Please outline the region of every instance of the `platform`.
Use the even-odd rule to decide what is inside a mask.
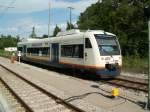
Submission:
[[[95,82],[76,78],[51,71],[40,68],[26,64],[15,62],[13,65],[8,59],[0,57],[0,64],[1,64],[7,67],[30,80],[34,81],[35,82],[39,85],[44,87],[55,94],[56,94],[72,104],[79,105],[79,107],[86,109],[87,111],[91,111],[92,109],[91,108],[97,112],[143,112],[147,111],[143,109],[142,106],[121,98],[112,99],[107,96],[111,95],[103,91],[103,89],[109,90],[110,92],[113,87],[106,84],[101,83],[99,84]],[[126,97],[129,97],[140,104],[145,103],[147,99],[146,95],[142,93],[138,93],[122,89],[121,88],[120,92],[123,96],[125,94]],[[80,102],[84,102],[86,106],[90,104],[89,108],[79,104]]]

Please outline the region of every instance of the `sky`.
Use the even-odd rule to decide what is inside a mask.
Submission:
[[[99,0],[0,0],[0,34],[6,35],[10,35],[9,34],[14,36],[18,35],[22,38],[30,37],[28,36],[32,33],[32,29],[33,25],[35,28],[35,32],[39,38],[41,35],[49,33],[48,32],[48,21],[49,15],[48,17],[49,11],[49,2],[50,4],[50,35],[52,35],[54,28],[56,25],[56,24],[63,30],[65,30],[67,21],[69,21],[69,9],[66,7],[71,7],[75,8],[72,11],[72,21],[74,25],[75,25],[81,12],[83,12],[86,8],[92,4],[97,2]]]

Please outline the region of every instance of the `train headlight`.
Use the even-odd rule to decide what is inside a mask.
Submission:
[[[104,60],[103,56],[101,59],[102,60]]]
[[[105,60],[110,60],[110,57],[106,57]]]
[[[119,61],[120,60],[123,58],[119,57]]]
[[[118,60],[115,60],[115,63],[118,63]]]

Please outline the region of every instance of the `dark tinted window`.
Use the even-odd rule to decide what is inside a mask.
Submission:
[[[89,38],[85,38],[85,48],[92,48],[91,42],[90,42]]]
[[[18,47],[18,51],[21,51],[22,53],[22,47]]]
[[[61,56],[64,57],[77,58],[83,58],[83,45],[81,44],[79,45],[62,45],[61,48]]]
[[[51,48],[45,47],[43,48],[27,48],[27,53],[30,55],[39,55],[40,54],[42,56],[49,56],[49,49]]]

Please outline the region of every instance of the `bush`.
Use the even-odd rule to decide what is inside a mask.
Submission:
[[[125,56],[127,57],[123,57],[123,71],[133,72],[138,73],[148,73],[148,59],[146,58],[141,58],[138,56]]]
[[[4,57],[8,57],[12,55],[12,52],[4,51],[5,50],[0,50],[0,56]]]

